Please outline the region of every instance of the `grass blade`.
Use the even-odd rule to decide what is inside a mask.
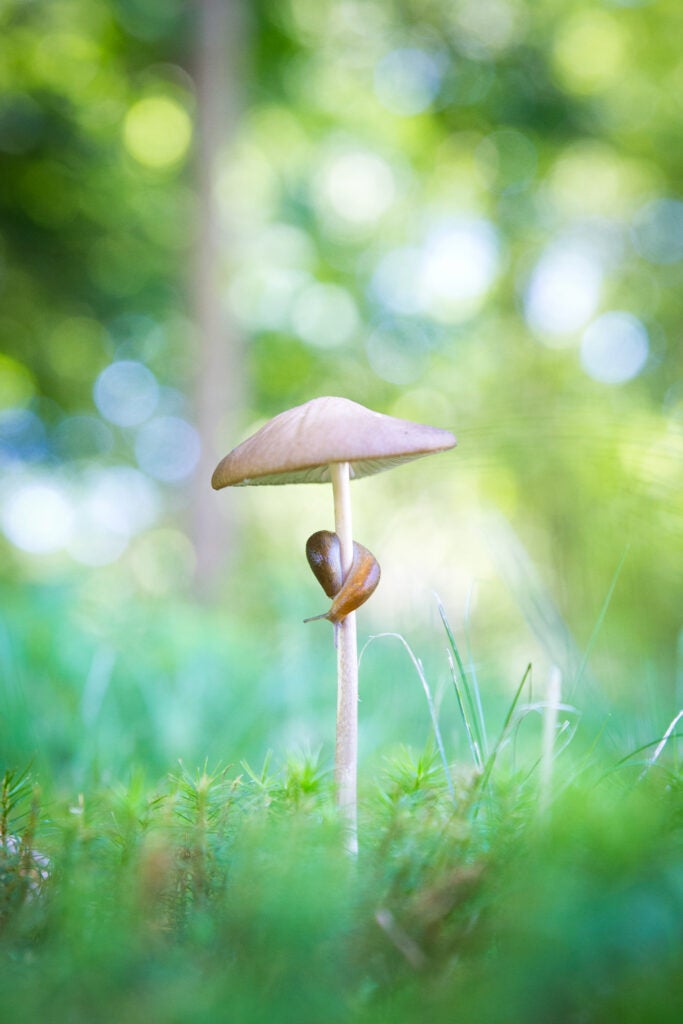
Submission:
[[[479,788],[484,791],[489,781],[498,754],[506,737],[512,721],[514,713],[526,683],[532,672],[532,664],[529,663],[518,686],[505,718],[501,732],[486,762],[483,773],[480,779]]]
[[[649,769],[655,764],[667,743],[674,733],[674,730],[683,716],[683,709],[676,715],[667,728],[652,756],[648,761],[639,778],[638,782],[644,777]]]
[[[460,712],[465,728],[470,748],[475,765],[479,771],[483,770],[483,763],[481,753],[474,735],[460,687],[457,673],[451,652],[447,649],[447,655],[455,692]]]
[[[437,605],[440,615],[458,671],[460,682],[460,687],[456,675],[453,671],[453,679],[461,711],[465,720],[464,707],[468,710],[470,725],[465,722],[469,735],[470,731],[475,738],[478,755],[475,759],[479,767],[483,767],[483,761],[481,752],[485,749],[483,738],[484,733],[483,716],[479,691],[475,678],[471,685],[457,646],[453,632],[447,618],[444,607],[437,595]]]
[[[475,664],[472,652],[469,627],[471,615],[471,604],[473,589],[473,584],[469,590],[465,610],[464,624],[465,640],[468,658],[468,662],[469,674],[472,679],[473,687],[481,729],[481,733],[482,753],[485,760],[488,756],[488,740],[485,721],[481,699],[481,695],[477,677]]]
[[[557,724],[561,693],[562,676],[559,669],[555,666],[551,668],[548,682],[547,699],[543,717],[542,746],[540,767],[539,804],[541,813],[545,812],[550,805],[552,792],[552,775],[554,751],[557,729]]]
[[[455,792],[441,733],[438,723],[438,719],[435,706],[421,661],[416,656],[408,643],[402,635],[397,633],[381,633],[370,637],[362,649],[360,658],[370,642],[382,638],[395,638],[401,643],[411,659],[422,685],[426,698],[437,745],[443,766],[449,793],[454,803],[456,802]]]
[[[618,563],[596,621],[581,661],[576,677],[574,686],[578,686],[588,663],[589,659],[607,613],[615,589],[627,556],[631,547],[627,544]]]

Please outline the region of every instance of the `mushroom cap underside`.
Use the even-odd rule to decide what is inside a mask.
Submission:
[[[321,397],[279,414],[222,459],[213,474],[212,485],[216,490],[228,486],[325,482],[331,479],[330,464],[348,462],[352,479],[371,475],[423,456],[452,448],[457,440],[449,431],[377,413],[347,399],[336,397]]]

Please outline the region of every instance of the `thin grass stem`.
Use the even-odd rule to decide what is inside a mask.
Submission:
[[[402,635],[397,633],[388,632],[370,636],[361,650],[359,661],[369,643],[377,639],[386,638],[395,638],[402,644],[411,660],[421,682],[426,698],[439,754],[442,761],[449,794],[454,804],[456,803],[455,791],[442,737],[438,721],[438,716],[429,685],[427,681],[421,661],[414,653],[408,643]]]
[[[483,768],[483,760],[475,737],[473,731],[460,687],[458,677],[452,655],[450,650],[447,650],[447,655],[456,697],[461,717],[463,721],[473,759],[477,770],[481,771]]]
[[[631,761],[640,754],[656,745],[661,745],[664,737],[660,736],[636,748],[617,760],[609,769],[601,774],[596,783],[599,784]],[[667,737],[667,741],[673,739],[683,739],[683,733],[679,732],[677,733],[672,733]],[[651,757],[645,764],[645,770],[653,766],[654,762]]]
[[[655,750],[652,756],[647,763],[640,776],[638,782],[642,779],[650,768],[655,764],[672,735],[676,726],[683,716],[683,708],[677,714],[671,722],[668,727]]]
[[[630,549],[630,544],[627,544],[614,572],[612,579],[584,653],[579,667],[574,685],[577,686],[582,678],[608,610],[619,578],[626,559]]]
[[[479,789],[484,792],[489,781],[499,752],[507,735],[515,710],[527,681],[531,676],[533,664],[529,663],[521,679],[507,713],[499,736],[485,764],[483,772],[479,780]],[[476,817],[480,805],[480,800],[474,807],[472,816]]]
[[[552,773],[555,741],[556,737],[558,715],[561,697],[561,686],[562,680],[559,668],[554,665],[549,674],[546,705],[544,709],[541,754],[539,796],[539,809],[542,815],[546,812],[550,804],[552,789]]]
[[[464,626],[465,640],[468,659],[469,674],[472,679],[478,715],[481,726],[481,738],[482,754],[485,760],[489,752],[485,717],[484,717],[480,691],[472,649],[470,635],[471,605],[474,586],[473,583],[469,589],[465,607]]]
[[[483,737],[484,733],[482,705],[478,687],[475,677],[471,685],[466,671],[452,630],[446,615],[445,609],[437,595],[436,597],[438,610],[446,633],[453,656],[457,665],[462,688],[459,697],[459,701],[463,707],[467,707],[471,724],[471,728],[479,753],[478,763],[483,766],[481,752],[484,748]],[[458,687],[456,682],[456,693]],[[454,674],[454,684],[456,678]]]

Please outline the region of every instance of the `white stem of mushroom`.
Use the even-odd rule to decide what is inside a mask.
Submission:
[[[337,725],[335,764],[335,775],[338,805],[347,819],[349,828],[347,848],[353,855],[358,851],[357,828],[357,759],[358,737],[358,670],[356,612],[350,612],[336,627],[338,682]],[[353,559],[353,545],[349,463],[332,463],[330,469],[333,488],[335,523],[335,531],[339,537],[342,569],[344,576],[349,572]]]

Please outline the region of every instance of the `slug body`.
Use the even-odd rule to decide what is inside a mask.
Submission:
[[[353,548],[353,562],[345,579],[342,574],[340,545],[338,535],[329,531],[319,531],[309,538],[306,545],[306,554],[311,568],[327,596],[333,598],[332,604],[328,612],[303,620],[307,622],[325,618],[337,626],[341,620],[368,600],[376,588],[380,580],[381,572],[378,562],[368,549],[354,541]]]
[[[338,535],[332,531],[321,530],[310,536],[306,544],[306,557],[314,574],[328,597],[333,598],[338,594],[342,587],[343,581],[343,573],[341,563],[341,547]]]

